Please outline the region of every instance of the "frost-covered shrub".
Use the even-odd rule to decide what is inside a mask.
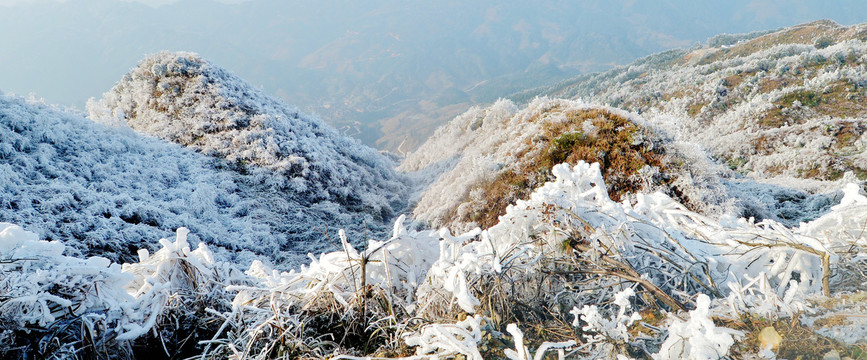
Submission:
[[[220,324],[218,314],[228,309],[232,299],[227,290],[228,286],[250,283],[244,274],[225,262],[217,261],[206,245],[202,244],[195,250],[191,250],[187,241],[188,229],[179,229],[175,240],[160,239],[161,248],[152,255],[145,249],[139,250],[140,262],[120,265],[99,257],[83,259],[63,255],[64,245],[57,241],[38,240],[37,235],[7,223],[0,223],[0,320],[0,333],[12,334],[0,346],[2,357],[53,356],[63,357],[126,358],[157,355],[198,354],[203,350],[198,341],[210,339]]]
[[[446,357],[461,354],[472,360],[479,360],[483,359],[477,345],[482,341],[481,324],[482,318],[479,314],[454,324],[433,324],[422,327],[418,332],[406,336],[405,341],[408,346],[416,347],[416,355]]]
[[[124,326],[125,331],[117,340],[134,340],[137,348],[163,349],[169,354],[197,354],[202,350],[199,342],[211,338],[219,326],[215,313],[226,311],[230,306],[231,296],[226,287],[233,284],[249,284],[244,274],[228,263],[217,260],[206,244],[200,243],[197,249],[192,250],[187,240],[189,229],[179,228],[175,241],[160,239],[161,248],[152,255],[145,249],[139,250],[139,262],[124,264],[121,271],[133,275],[133,280],[125,286],[127,292],[136,298],[138,314],[145,319],[141,322]]]
[[[696,303],[696,309],[689,312],[687,321],[674,319],[668,327],[668,334],[666,340],[662,345],[659,353],[653,355],[654,360],[674,360],[678,359],[701,360],[721,359],[727,356],[736,339],[744,336],[743,332],[721,327],[717,327],[709,316],[710,298],[704,294],[699,294]]]
[[[486,228],[495,224],[508,205],[519,199],[526,199],[533,190],[552,178],[551,167],[564,162],[573,163],[579,161],[600,162],[610,194],[615,200],[626,199],[636,192],[662,190],[704,210],[721,208],[725,200],[703,196],[701,190],[719,193],[720,184],[704,180],[710,177],[700,172],[699,162],[688,161],[679,154],[678,147],[671,144],[639,116],[609,107],[556,99],[538,98],[519,111],[510,101],[502,100],[486,109],[475,108],[456,118],[442,128],[418,150],[408,156],[399,169],[406,171],[439,170],[442,174],[422,194],[413,212],[417,219],[439,226],[463,230],[478,226]],[[721,203],[707,205],[699,204],[715,200]]]
[[[253,356],[264,357],[277,350],[276,357],[289,358],[308,352],[353,351],[369,345],[388,346],[382,343],[391,336],[399,336],[399,328],[406,325],[401,323],[417,310],[416,291],[422,285],[432,264],[439,255],[438,232],[430,231],[419,232],[407,230],[401,217],[395,222],[392,237],[384,241],[370,241],[363,250],[357,250],[348,240],[344,232],[340,233],[342,250],[320,254],[318,258],[311,256],[309,265],[287,272],[281,272],[270,269],[258,261],[246,272],[253,284],[228,288],[236,293],[231,312],[227,313],[224,331],[216,335],[228,338],[229,342],[210,346],[208,355],[220,358],[238,349]],[[318,338],[329,331],[333,337],[329,342]],[[280,349],[274,349],[275,344],[283,344]]]
[[[281,189],[272,184],[286,180],[284,176],[264,168],[246,174],[226,165],[225,161],[201,155],[191,150],[125,129],[111,128],[88,120],[75,113],[6,95],[0,95],[0,221],[13,222],[38,233],[48,240],[65,240],[69,255],[97,255],[119,262],[135,260],[135,249],[153,246],[153,238],[172,237],[175,229],[185,226],[191,230],[190,242],[206,241],[217,252],[227,251],[240,262],[249,264],[252,254],[266,255],[269,262],[283,268],[289,268],[304,260],[307,252],[320,252],[327,247],[325,232],[345,228],[352,239],[360,239],[366,231],[371,236],[387,233],[391,220],[383,212],[343,205],[328,200],[313,202],[291,190]],[[400,186],[384,197],[362,191],[353,193],[392,209],[401,208],[403,200],[394,200],[404,192]]]
[[[748,33],[740,34],[719,34],[709,38],[706,42],[708,47],[722,47],[736,44],[740,42],[745,42],[760,36],[768,34],[773,32],[772,30],[770,31],[764,30],[766,31],[756,31]]]
[[[186,146],[208,155],[224,158],[244,171],[251,172],[261,182],[301,194],[303,198],[316,201],[334,201],[355,211],[370,213],[379,220],[389,219],[400,207],[406,192],[404,181],[394,170],[391,161],[358,141],[342,135],[318,118],[301,113],[295,108],[265,94],[234,75],[191,53],[175,53],[163,52],[145,59],[99,100],[91,100],[87,106],[93,120],[113,125],[121,121],[134,130]],[[283,176],[271,176],[275,172]]]
[[[619,354],[617,348],[625,346],[630,340],[628,329],[635,321],[641,320],[641,316],[636,312],[627,315],[627,311],[631,309],[630,298],[636,294],[632,288],[628,288],[615,294],[613,304],[618,307],[617,314],[607,318],[601,314],[597,305],[584,305],[581,309],[574,307],[570,313],[575,316],[572,325],[580,328],[585,332],[593,335],[584,334],[584,346],[594,356],[611,358]]]
[[[0,222],[0,332],[10,332],[11,336],[0,344],[0,356],[14,358],[40,354],[44,356],[82,348],[86,344],[103,346],[111,345],[102,340],[125,332],[122,326],[138,319],[134,306],[134,299],[123,288],[133,277],[120,271],[120,266],[104,258],[94,257],[82,259],[67,256],[63,254],[65,246],[57,241],[40,241],[35,233],[29,232],[16,225]]]

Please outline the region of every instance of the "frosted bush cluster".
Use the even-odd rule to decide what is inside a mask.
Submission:
[[[447,231],[410,231],[401,216],[387,241],[370,241],[359,251],[341,234],[341,250],[322,254],[300,269],[281,273],[256,261],[244,275],[202,245],[194,251],[187,245],[187,229],[179,229],[175,241],[163,240],[157,253],[139,252],[140,261],[119,267],[103,259],[82,260],[61,255],[63,244],[35,240],[35,236],[7,223],[0,234],[0,242],[9,258],[1,262],[5,287],[22,291],[14,300],[4,299],[1,308],[6,319],[49,326],[72,311],[95,316],[105,323],[106,338],[112,341],[133,341],[150,330],[171,328],[171,319],[183,317],[198,302],[212,309],[201,314],[222,323],[210,340],[204,339],[206,356],[220,357],[235,354],[258,358],[277,351],[273,344],[295,344],[281,350],[285,357],[321,342],[304,330],[318,314],[336,312],[346,319],[382,319],[404,329],[403,340],[418,350],[415,358],[455,354],[479,359],[479,344],[486,320],[478,314],[485,276],[497,276],[514,285],[548,267],[549,260],[569,258],[558,244],[575,228],[589,247],[576,253],[578,261],[617,260],[640,272],[630,283],[660,288],[677,301],[689,301],[690,294],[698,294],[694,309],[684,320],[672,320],[657,358],[703,358],[726,355],[738,332],[714,326],[709,318],[711,302],[705,292],[725,296],[720,309],[751,307],[755,296],[778,297],[777,312],[803,305],[791,289],[806,295],[822,291],[822,254],[831,254],[831,267],[836,266],[833,250],[843,245],[864,249],[864,239],[817,237],[816,231],[857,234],[867,217],[867,198],[851,188],[831,213],[798,228],[784,228],[767,221],[758,225],[743,219],[721,223],[690,211],[661,193],[640,196],[637,204],[612,202],[608,197],[598,166],[582,163],[573,166],[559,165],[554,168],[555,181],[538,188],[529,200],[516,202],[493,228],[453,236]],[[589,357],[603,349],[612,355],[623,354],[605,344],[631,342],[625,328],[640,317],[629,311],[633,288],[616,277],[587,278],[617,291],[596,292],[577,288],[551,289],[563,294],[574,292],[577,326],[599,345],[595,350],[572,343],[546,343],[535,352],[535,359],[551,349]],[[414,329],[408,325],[417,317],[436,319],[452,311],[453,305],[470,316],[463,322],[433,324]],[[513,359],[529,359],[532,352],[520,341],[521,330],[513,325],[508,326],[517,346],[507,354]],[[680,277],[677,268],[696,268],[689,274],[700,282]],[[753,290],[758,277],[765,289]],[[766,246],[744,245],[759,240]],[[790,278],[797,271],[801,283]],[[521,297],[519,286],[511,296]],[[785,265],[767,267],[753,263]]]
[[[735,337],[744,337],[743,332],[717,327],[709,316],[710,300],[706,294],[699,294],[696,303],[696,309],[689,312],[687,321],[675,319],[668,328],[668,335],[659,352],[652,357],[656,360],[697,359],[718,359],[727,356],[731,347],[734,343]]]
[[[120,265],[111,263],[108,259],[96,257],[81,259],[63,255],[65,245],[57,241],[39,241],[36,234],[9,223],[0,223],[0,271],[4,275],[0,279],[0,288],[3,294],[0,304],[0,324],[22,327],[30,325],[45,327],[68,315],[80,316],[97,311],[106,311],[110,317],[108,321],[116,320],[122,316],[132,314],[132,309],[123,307],[133,298],[122,287],[131,279],[131,275],[120,272]]]
[[[132,129],[186,146],[208,155],[219,156],[251,172],[263,174],[260,181],[302,194],[302,198],[317,201],[328,200],[356,210],[362,210],[381,218],[388,218],[399,208],[406,190],[392,163],[385,157],[354,139],[342,135],[318,118],[300,113],[297,109],[267,95],[225,70],[215,66],[192,53],[172,53],[164,52],[145,59],[99,100],[88,103],[91,119],[112,125],[122,121]],[[260,172],[259,167],[270,170]],[[283,176],[273,176],[274,172]]]
[[[0,262],[0,287],[4,294],[0,301],[0,328],[16,333],[0,350],[7,357],[39,354],[61,358],[82,356],[90,345],[97,349],[110,348],[116,355],[131,354],[131,340],[141,341],[152,332],[167,330],[167,337],[180,335],[181,329],[195,322],[192,318],[172,316],[208,307],[218,308],[226,298],[225,285],[233,283],[231,265],[214,262],[214,255],[204,244],[192,252],[186,240],[187,229],[179,228],[176,241],[160,240],[162,248],[151,256],[146,250],[140,250],[141,262],[121,266],[101,257],[79,258],[63,255],[64,245],[57,241],[38,240],[36,234],[7,223],[0,223],[0,249],[3,255]]]
[[[340,181],[343,193],[358,197],[357,201],[342,201],[330,196],[307,196],[282,186],[294,180],[283,173],[266,167],[252,167],[246,172],[240,172],[220,159],[201,155],[189,149],[135,133],[128,128],[109,127],[84,119],[78,114],[10,96],[0,96],[0,219],[22,225],[50,240],[64,239],[72,255],[101,255],[116,261],[131,261],[136,248],[149,247],[155,237],[171,236],[173,230],[182,227],[190,228],[192,243],[202,240],[248,264],[252,254],[267,255],[269,261],[286,268],[297,264],[308,251],[321,252],[327,245],[326,232],[334,233],[344,227],[353,241],[361,239],[366,230],[370,236],[387,233],[392,213],[405,206],[406,187],[385,158],[346,139],[309,138],[303,142],[323,146],[330,141],[343,149],[341,155],[317,154],[369,169],[363,172],[355,168],[345,170],[348,178],[328,175],[329,181]],[[299,114],[296,122],[314,121]],[[371,181],[383,184],[371,187],[364,184]],[[355,145],[343,147],[344,140]],[[337,166],[327,161],[321,165]],[[207,103],[201,95],[202,107]],[[265,131],[262,136],[275,135]],[[229,144],[224,149],[236,148]]]

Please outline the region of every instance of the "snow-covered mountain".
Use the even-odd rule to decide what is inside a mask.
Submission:
[[[864,24],[845,27],[829,21],[819,21],[776,31],[755,33],[738,36],[727,35],[714,38],[705,46],[656,54],[616,70],[568,80],[551,87],[527,91],[514,97],[520,101],[527,101],[537,95],[585,99],[640,113],[651,122],[661,124],[672,137],[700,144],[714,157],[734,170],[755,178],[775,178],[780,182],[810,188],[809,182],[801,180],[837,180],[850,173],[862,181],[867,177],[867,139],[862,137],[865,130],[861,120],[867,115],[866,96],[867,84],[867,28]]]
[[[378,222],[391,217],[400,209],[405,193],[405,186],[393,168],[393,163],[373,149],[339,133],[318,118],[303,114],[299,110],[265,94],[234,75],[190,53],[164,53],[146,58],[98,101],[91,101],[88,106],[90,117],[96,121],[112,125],[127,126],[138,132],[152,135],[196,150],[206,155],[223,158],[240,172],[265,176],[258,179],[262,184],[293,193],[308,201],[330,201],[352,210],[373,215]]]
[[[512,97],[523,108],[504,100],[487,108],[475,107],[443,127],[401,165],[403,170],[416,171],[427,168],[446,172],[422,194],[413,214],[434,225],[492,225],[491,206],[496,208],[493,214],[501,215],[512,200],[526,197],[534,186],[549,179],[550,161],[545,159],[600,161],[612,197],[619,199],[619,193],[661,188],[694,210],[707,214],[729,213],[759,219],[771,219],[793,225],[822,213],[835,195],[812,195],[839,188],[841,183],[867,181],[867,138],[863,119],[867,114],[867,25],[844,27],[830,21],[820,21],[779,30],[713,37],[706,46],[660,53],[611,71],[567,80],[546,88],[528,90]],[[598,136],[599,127],[611,122],[618,111],[627,125],[643,129],[637,138],[630,127]],[[635,161],[615,159],[619,155],[632,153]],[[588,119],[594,111],[606,120]],[[658,161],[646,161],[652,152]],[[487,215],[486,219],[477,219],[479,211]]]
[[[138,248],[146,248],[183,226],[193,230],[192,240],[217,245],[247,263],[251,254],[264,255],[279,267],[294,267],[309,251],[318,252],[329,247],[326,231],[334,238],[339,228],[346,228],[353,242],[383,233],[392,218],[404,205],[407,188],[391,161],[374,150],[345,137],[318,120],[262,94],[234,76],[190,54],[165,54],[147,59],[101,100],[91,103],[92,118],[112,125],[95,123],[79,114],[7,95],[0,98],[0,147],[3,190],[0,194],[0,218],[39,233],[44,240],[64,239],[73,255],[100,255],[110,259],[130,261]],[[146,134],[153,134],[187,146],[173,144]]]

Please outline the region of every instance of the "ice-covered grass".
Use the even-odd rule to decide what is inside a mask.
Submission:
[[[194,251],[188,246],[186,229],[178,230],[175,241],[163,240],[159,252],[140,252],[140,261],[119,267],[101,259],[82,260],[60,254],[64,245],[36,240],[36,235],[5,224],[0,237],[8,255],[0,264],[4,286],[22,291],[14,299],[34,299],[34,313],[13,299],[0,299],[5,337],[15,344],[36,344],[12,319],[40,329],[40,334],[56,334],[56,327],[74,317],[99,319],[102,331],[89,332],[90,341],[124,345],[133,352],[142,344],[194,351],[167,340],[174,331],[198,340],[193,349],[208,358],[284,358],[339,355],[348,360],[370,355],[419,359],[460,354],[473,359],[496,356],[518,359],[540,358],[549,350],[575,358],[653,357],[659,359],[722,357],[743,334],[712,322],[716,318],[738,319],[739,314],[755,313],[770,317],[791,316],[810,307],[803,296],[819,296],[835,284],[834,269],[863,255],[867,245],[863,235],[867,211],[867,198],[854,187],[847,188],[842,202],[821,218],[789,229],[770,220],[757,224],[745,219],[714,220],[688,210],[662,193],[639,195],[636,203],[613,201],[608,197],[598,165],[555,166],[555,180],[539,188],[527,200],[514,203],[496,226],[455,236],[446,231],[416,231],[399,218],[389,240],[371,241],[359,250],[341,234],[341,250],[311,257],[310,265],[288,272],[275,271],[257,261],[244,274],[202,245]],[[565,337],[541,340],[518,322],[521,304],[538,309],[534,319],[574,324]],[[670,314],[661,324],[645,326],[639,311],[655,310]],[[71,336],[57,337],[60,349],[74,349],[82,343]],[[651,333],[636,334],[634,328],[640,324]],[[197,319],[193,326],[178,328],[185,320]],[[41,285],[24,287],[23,281]],[[82,288],[81,283],[99,284]]]
[[[54,358],[103,358],[141,356],[141,348],[161,349],[170,354],[181,353],[197,348],[201,333],[213,333],[213,315],[208,315],[206,309],[227,309],[230,303],[225,286],[245,279],[232,276],[236,271],[226,262],[215,263],[213,253],[203,244],[191,252],[186,236],[190,231],[180,227],[175,241],[161,240],[162,249],[149,256],[147,250],[140,250],[140,263],[119,265],[101,257],[79,258],[63,255],[65,245],[57,241],[38,240],[36,234],[7,223],[0,223],[0,286],[4,295],[0,297],[1,355],[5,358],[39,357]]]

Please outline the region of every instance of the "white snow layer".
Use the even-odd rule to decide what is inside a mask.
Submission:
[[[382,242],[372,241],[360,252],[341,235],[343,249],[315,257],[298,271],[278,272],[256,261],[241,280],[211,282],[235,299],[223,332],[241,339],[274,327],[264,325],[273,321],[282,321],[280,328],[285,330],[299,309],[356,301],[361,280],[377,291],[393,294],[394,306],[407,314],[423,314],[438,302],[455,303],[470,315],[480,311],[474,281],[486,274],[496,274],[508,281],[539,270],[539,260],[562,253],[558,244],[570,229],[580,230],[590,247],[615,253],[641,272],[641,278],[686,297],[697,293],[696,307],[684,320],[672,319],[658,359],[715,358],[726,354],[738,332],[714,326],[709,317],[712,311],[749,311],[755,300],[763,297],[776,312],[802,305],[792,288],[802,295],[822,291],[822,257],[828,253],[831,267],[835,268],[839,249],[865,249],[867,242],[861,235],[867,216],[867,199],[854,188],[847,188],[843,201],[820,219],[789,229],[769,220],[758,224],[742,219],[713,220],[688,210],[661,193],[639,196],[636,204],[614,202],[609,199],[597,164],[580,163],[572,167],[560,164],[553,169],[556,180],[537,189],[528,200],[515,203],[493,228],[453,236],[447,231],[415,231],[405,228],[403,216],[395,223],[392,238]],[[8,223],[0,228],[0,280],[0,286],[20,300],[2,308],[0,324],[13,320],[23,324],[46,324],[66,310],[104,315],[123,340],[146,331],[176,288],[192,282],[178,280],[178,258],[203,276],[197,278],[206,283],[209,275],[230,278],[231,268],[205,247],[191,252],[186,242],[186,229],[179,229],[176,241],[161,240],[162,249],[153,255],[141,253],[141,262],[120,267],[100,258],[83,260],[62,255],[63,244],[36,240],[36,236]],[[417,357],[440,357],[459,353],[478,360],[481,318],[471,315],[464,321],[453,325],[433,323],[406,337],[407,343],[417,347]],[[635,320],[637,314],[627,315],[631,286],[620,283],[605,302],[619,306],[608,313],[610,321],[593,308],[572,311],[589,325],[618,338],[627,337],[621,326]],[[708,288],[686,286],[663,274],[672,265],[695,268],[693,275],[704,280]],[[615,357],[612,347],[582,348],[589,357]],[[529,359],[529,350],[516,340],[518,347],[508,355],[515,359]],[[360,260],[367,259],[366,278],[358,277]],[[575,344],[549,344],[545,349],[570,348]],[[666,263],[657,255],[646,248],[664,250]],[[714,303],[702,292],[720,292]],[[520,329],[511,325],[509,330],[517,340]],[[85,284],[100,284],[98,292]]]

